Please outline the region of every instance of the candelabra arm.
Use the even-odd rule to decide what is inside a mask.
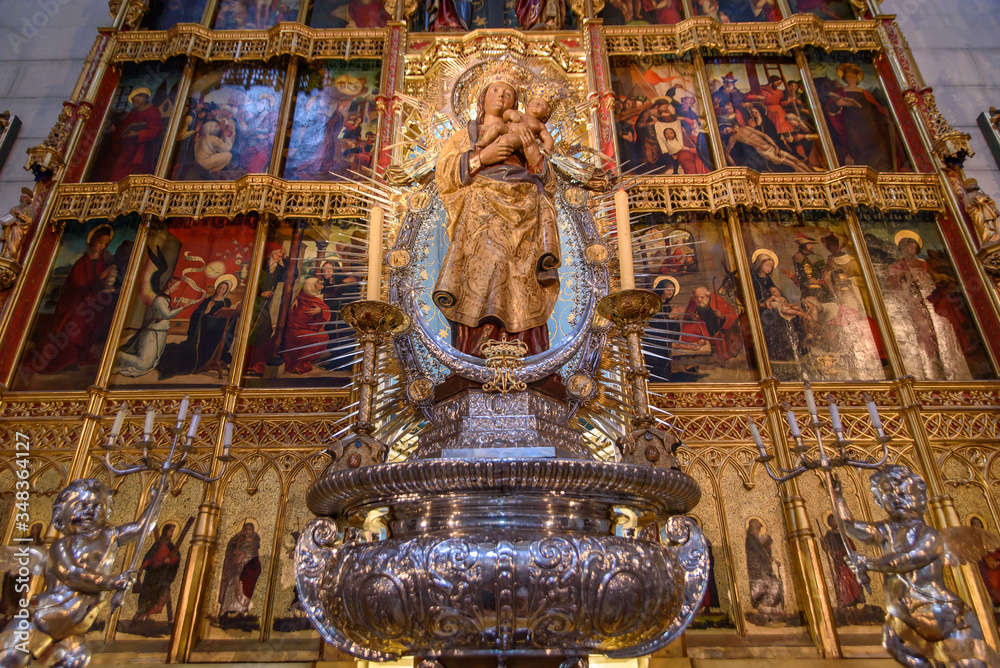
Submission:
[[[647,290],[631,289],[609,294],[598,303],[598,313],[609,320],[620,330],[626,341],[629,366],[626,377],[632,387],[633,413],[632,428],[637,429],[651,427],[655,422],[649,410],[647,379],[649,375],[642,352],[641,337],[646,324],[662,308],[662,301],[656,293]]]

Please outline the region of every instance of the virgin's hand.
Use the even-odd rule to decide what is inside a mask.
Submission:
[[[523,127],[518,133],[522,143],[522,149],[529,165],[536,166],[541,162],[542,156],[535,139],[531,132]]]
[[[513,148],[500,142],[494,142],[480,152],[480,158],[482,165],[486,166],[500,163],[506,160],[513,152]]]

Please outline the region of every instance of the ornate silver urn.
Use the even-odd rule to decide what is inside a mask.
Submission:
[[[421,179],[405,190],[367,182],[374,203],[400,202],[394,240],[384,259],[389,271],[388,304],[369,283],[369,300],[349,304],[340,314],[357,332],[362,351],[358,413],[352,434],[329,449],[334,462],[308,492],[307,505],[318,517],[303,530],[295,553],[299,594],[309,617],[327,641],[351,655],[380,662],[406,656],[441,664],[537,666],[582,663],[592,653],[626,658],[654,653],[680,636],[701,605],[709,578],[707,545],[698,525],[684,516],[701,498],[697,484],[676,465],[677,439],[660,428],[649,412],[640,337],[644,325],[662,306],[657,295],[629,288],[609,295],[612,248],[590,211],[624,206],[623,230],[627,230],[627,200],[609,191],[583,190],[584,181],[593,186],[595,169],[560,172],[570,162],[541,157],[531,173],[508,164],[489,166],[488,153],[462,150],[465,129],[456,126],[451,138],[395,174],[422,173],[438,154],[436,180]],[[491,335],[480,343],[444,343],[452,315],[486,301],[517,311],[519,294],[549,300],[549,326],[559,328],[545,349],[530,355],[524,336]],[[479,93],[482,113],[498,113],[519,76],[529,79],[533,73],[486,60],[458,77],[450,105],[456,111]],[[392,364],[379,366],[378,345],[392,336]],[[520,311],[537,313],[538,300]]]

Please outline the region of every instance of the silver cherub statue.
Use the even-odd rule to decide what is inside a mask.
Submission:
[[[883,631],[883,645],[900,664],[912,668],[1000,668],[1000,656],[985,643],[981,627],[974,611],[944,583],[945,566],[977,561],[997,547],[997,539],[979,528],[963,526],[937,530],[923,520],[927,502],[926,486],[922,478],[903,465],[885,465],[870,476],[870,486],[876,502],[889,515],[887,521],[869,522],[853,520],[843,498],[839,482],[834,477],[833,488],[834,508],[848,537],[881,548],[881,557],[868,557],[854,553],[850,567],[858,574],[874,571],[883,573],[887,615]]]
[[[52,525],[63,534],[54,541],[47,551],[32,547],[0,547],[0,570],[16,570],[26,562],[34,575],[44,573],[45,591],[20,605],[26,614],[16,615],[0,634],[0,668],[18,668],[28,665],[33,658],[39,661],[52,661],[57,668],[85,668],[92,658],[84,636],[106,605],[109,592],[124,592],[134,584],[135,572],[114,573],[117,548],[140,539],[148,516],[158,504],[152,502],[138,521],[119,526],[110,526],[111,492],[103,482],[95,479],[79,479],[72,482],[58,494],[52,509]]]

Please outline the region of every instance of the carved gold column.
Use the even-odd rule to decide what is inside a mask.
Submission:
[[[779,486],[789,545],[789,552],[810,634],[823,658],[842,658],[842,654],[826,581],[823,575],[821,555],[797,481],[793,478]],[[751,288],[752,282],[751,269],[747,260],[745,245],[737,214],[731,209],[728,213],[729,230],[735,250],[735,257],[739,270],[759,368],[762,378],[760,386],[765,398],[768,429],[775,445],[779,466],[791,469],[791,450],[785,434],[785,426],[780,410],[780,403],[777,392],[778,381],[772,376],[758,308]]]
[[[897,373],[897,393],[908,430],[914,441],[914,453],[927,486],[929,508],[934,525],[938,528],[961,526],[961,521],[955,509],[952,497],[947,494],[936,458],[925,427],[920,404],[913,387],[914,378],[906,374],[901,359],[880,285],[877,279],[863,236],[863,232],[854,211],[847,209],[847,217],[852,239],[859,258],[863,274],[873,297],[874,315],[883,333],[882,338],[892,366]],[[997,649],[1000,639],[990,603],[991,599],[982,581],[977,564],[968,564],[959,568],[952,569],[958,593],[971,604],[980,621],[986,641]]]
[[[796,63],[801,73],[803,86],[805,90],[807,99],[813,111],[813,123],[821,139],[820,143],[824,158],[827,164],[827,169],[832,170],[838,168],[838,161],[832,138],[826,120],[821,101],[810,71],[809,64],[802,49],[795,49]]]
[[[207,484],[194,527],[194,533],[188,549],[167,657],[168,663],[182,663],[188,661],[199,632],[199,626],[204,615],[204,605],[210,586],[210,579],[217,547],[217,535],[222,499],[223,481]],[[222,425],[226,416],[233,416],[240,391],[238,386],[245,366],[247,342],[251,333],[256,296],[269,224],[267,217],[262,215],[258,220],[255,241],[247,283],[247,295],[238,322],[232,350],[229,384],[223,387],[223,407],[220,413],[211,475],[217,475],[221,471],[219,460],[224,439]]]
[[[292,57],[288,66],[281,100],[280,113],[277,125],[274,144],[272,150],[268,172],[271,176],[280,177],[282,168],[282,158],[286,147],[289,131],[288,125],[293,113],[292,102],[294,97],[297,81],[297,75],[299,64],[299,58]]]
[[[705,67],[704,59],[699,51],[695,50],[693,54],[694,67],[702,98],[699,103],[704,111],[705,118],[708,125],[708,131],[709,141],[715,162],[715,169],[723,169],[727,167],[726,155],[717,118],[713,108],[709,84]]]
[[[177,143],[176,138],[181,123],[188,109],[187,100],[193,79],[197,60],[189,59],[184,68],[178,88],[176,102],[170,122],[164,133],[164,142],[159,155],[155,169],[155,175],[167,179],[167,173],[172,162]]]

